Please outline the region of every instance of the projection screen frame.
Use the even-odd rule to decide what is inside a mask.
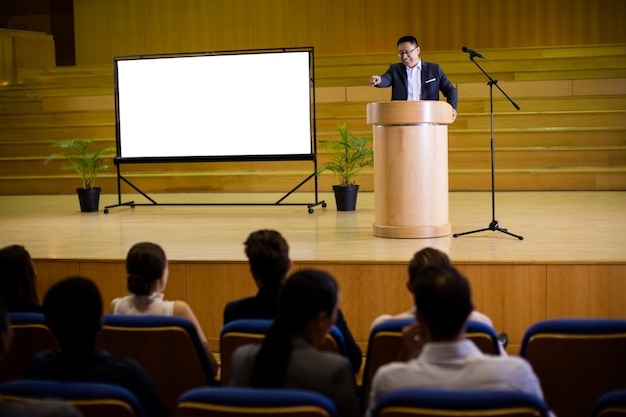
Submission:
[[[116,156],[113,161],[116,166],[117,174],[118,204],[105,207],[104,212],[108,213],[110,208],[121,206],[128,206],[132,207],[144,205],[289,205],[307,205],[309,213],[313,213],[313,207],[320,205],[326,208],[326,202],[318,200],[317,153],[315,100],[314,47],[286,47],[259,49],[212,51],[179,53],[147,54],[126,55],[113,57],[115,90],[116,142]],[[244,56],[254,54],[280,54],[293,52],[306,53],[308,57],[309,123],[309,152],[270,154],[259,153],[253,154],[220,154],[153,156],[123,156],[124,145],[122,135],[122,123],[120,119],[120,96],[118,63],[132,60],[189,58],[200,57]],[[120,166],[124,164],[134,164],[216,162],[248,162],[250,161],[311,161],[313,165],[313,170],[311,174],[277,201],[272,203],[158,203],[122,175]],[[315,199],[313,203],[283,203],[286,198],[311,179],[314,179],[314,195]],[[121,190],[122,181],[149,200],[150,203],[141,204],[131,201],[122,203]]]

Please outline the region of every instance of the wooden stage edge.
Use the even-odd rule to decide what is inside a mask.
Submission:
[[[38,292],[41,298],[52,283],[71,275],[87,276],[99,284],[105,304],[115,297],[125,293],[124,259],[129,248],[138,241],[153,241],[163,246],[170,261],[170,277],[165,297],[187,300],[197,314],[214,350],[218,350],[223,307],[230,300],[254,294],[255,290],[243,250],[243,242],[251,231],[262,228],[278,229],[288,240],[295,268],[313,267],[327,270],[338,280],[341,290],[341,306],[355,337],[365,351],[371,321],[380,314],[402,312],[410,307],[411,299],[405,288],[407,262],[416,251],[426,246],[433,246],[445,251],[471,282],[475,307],[492,318],[497,331],[510,334],[509,352],[517,353],[525,330],[533,323],[548,318],[577,317],[603,317],[626,318],[626,192],[495,192],[495,216],[493,216],[491,192],[451,192],[449,196],[452,233],[459,233],[488,227],[494,217],[502,227],[524,238],[520,240],[500,232],[488,230],[455,238],[451,236],[429,239],[387,239],[373,236],[374,193],[359,193],[356,212],[337,212],[332,193],[319,193],[318,201],[326,200],[328,207],[315,206],[313,213],[308,214],[306,204],[316,202],[314,193],[295,193],[276,206],[283,194],[251,193],[160,194],[151,196],[159,205],[142,205],[151,203],[139,194],[123,194],[122,202],[134,200],[137,207],[114,207],[105,215],[102,208],[117,203],[117,194],[102,194],[99,213],[80,213],[76,195],[24,196],[0,196],[0,245],[23,244],[34,258],[38,274]]]

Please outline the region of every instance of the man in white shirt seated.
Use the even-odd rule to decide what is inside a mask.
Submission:
[[[379,368],[373,379],[366,416],[370,417],[381,396],[391,391],[408,388],[465,389],[485,389],[522,391],[544,399],[539,381],[528,362],[519,357],[484,355],[471,340],[465,338],[465,322],[473,309],[470,286],[466,278],[450,265],[427,266],[420,271],[420,277],[414,289],[417,322],[413,325],[414,329],[406,332],[405,347],[421,352],[417,357],[406,362],[393,362]],[[408,352],[404,357],[415,357]],[[414,338],[415,334],[419,334],[419,338]]]
[[[447,254],[433,247],[425,247],[414,254],[408,265],[408,279],[406,285],[407,289],[413,298],[414,291],[419,275],[420,270],[427,266],[440,265],[453,265]],[[409,310],[395,315],[383,314],[375,318],[372,323],[370,329],[383,322],[390,319],[402,319],[415,317],[415,306]],[[473,309],[468,318],[469,320],[481,322],[494,329],[493,321],[486,315],[478,311]],[[498,340],[501,354],[506,355],[506,344],[508,341],[508,336],[504,333],[499,333]]]

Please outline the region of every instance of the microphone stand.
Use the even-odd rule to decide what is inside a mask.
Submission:
[[[492,220],[488,227],[461,233],[452,234],[454,238],[464,235],[486,231],[496,231],[504,233],[514,237],[520,240],[524,240],[522,236],[511,233],[505,228],[500,228],[499,223],[495,218],[495,168],[494,161],[495,157],[494,148],[494,122],[493,99],[493,86],[495,85],[517,110],[521,109],[500,87],[497,80],[494,80],[475,60],[475,55],[470,52],[470,59],[485,75],[490,80],[487,84],[490,88],[490,108],[491,130],[491,184],[492,206]]]

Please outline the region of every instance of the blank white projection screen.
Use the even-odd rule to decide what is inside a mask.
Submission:
[[[309,52],[258,53],[230,55],[187,56],[116,60],[118,143],[118,157],[125,158],[238,157],[251,156],[312,154],[311,81]]]

